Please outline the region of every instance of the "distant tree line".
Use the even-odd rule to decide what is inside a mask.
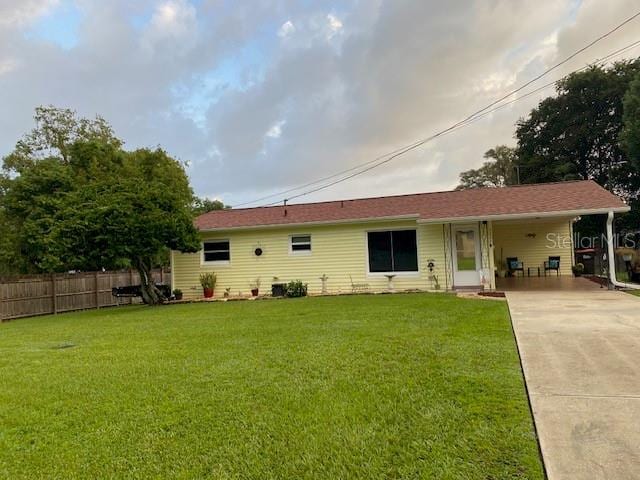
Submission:
[[[103,269],[136,268],[140,274],[144,301],[151,304],[160,303],[163,299],[150,274],[151,268],[167,263],[169,249],[193,252],[200,249],[198,236],[193,224],[193,215],[226,207],[222,202],[194,197],[183,164],[170,156],[161,148],[126,151],[108,123],[101,117],[90,119],[80,118],[71,110],[52,107],[38,107],[35,114],[36,127],[17,142],[14,151],[3,158],[0,180],[0,273],[49,273],[76,270],[90,271]]]
[[[597,66],[570,75],[556,83],[556,95],[546,98],[524,118],[518,121],[515,133],[516,147],[498,146],[485,153],[486,161],[480,168],[461,172],[459,188],[498,187],[511,185],[584,179],[592,179],[609,190],[625,199],[632,207],[631,213],[621,216],[618,227],[627,230],[640,229],[640,58],[633,61],[619,62],[608,68]],[[583,231],[592,233],[599,229],[603,219],[596,219],[582,221]]]

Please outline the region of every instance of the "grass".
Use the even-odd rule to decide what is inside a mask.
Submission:
[[[539,479],[543,477],[516,351],[504,302],[459,299],[444,293],[310,298],[288,300],[179,305],[155,308],[125,307],[0,323],[0,478],[312,478]]]

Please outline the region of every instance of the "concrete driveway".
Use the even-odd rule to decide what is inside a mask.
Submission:
[[[545,292],[507,292],[507,297],[546,469],[550,480],[569,479],[640,479],[640,297],[601,289],[587,292],[569,291]]]

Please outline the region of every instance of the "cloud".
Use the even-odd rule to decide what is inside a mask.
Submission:
[[[277,139],[278,138],[282,135],[282,128],[285,122],[283,121],[279,121],[272,125],[266,133],[265,136],[271,138]]]
[[[342,21],[332,14],[327,14],[328,27],[329,31],[328,36],[329,39],[338,33],[343,27]]]
[[[31,22],[48,12],[59,4],[59,0],[7,0],[0,3],[0,28],[22,26]]]
[[[329,2],[292,2],[288,0],[258,0],[246,3],[217,0],[143,0],[139,2],[78,0],[82,13],[73,48],[65,49],[53,42],[25,36],[26,29],[61,8],[54,1],[3,1],[0,18],[20,19],[10,25],[0,23],[0,91],[4,97],[0,118],[0,153],[7,153],[21,134],[32,128],[31,116],[36,105],[52,103],[77,109],[83,115],[101,114],[110,120],[129,148],[160,145],[191,165],[189,171],[196,192],[234,204],[308,182],[370,160],[452,124],[535,75],[629,16],[635,5],[632,0],[610,0],[605,11],[597,0],[541,0],[534,10],[526,0],[392,2],[347,0],[337,7]],[[500,143],[513,144],[514,123],[552,89],[504,109],[371,172],[300,200],[364,196],[450,188],[456,185],[458,172],[481,165],[484,151]],[[627,27],[544,80],[549,81],[631,41],[638,24]]]
[[[283,38],[288,36],[294,33],[296,29],[293,23],[289,20],[288,20],[282,24],[278,31],[278,36]]]

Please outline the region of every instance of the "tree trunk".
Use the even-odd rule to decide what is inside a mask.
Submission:
[[[139,273],[140,277],[142,298],[144,303],[148,305],[157,305],[163,303],[166,299],[161,291],[156,287],[151,271],[151,262],[144,262],[146,261],[140,258],[136,260],[136,268]]]

